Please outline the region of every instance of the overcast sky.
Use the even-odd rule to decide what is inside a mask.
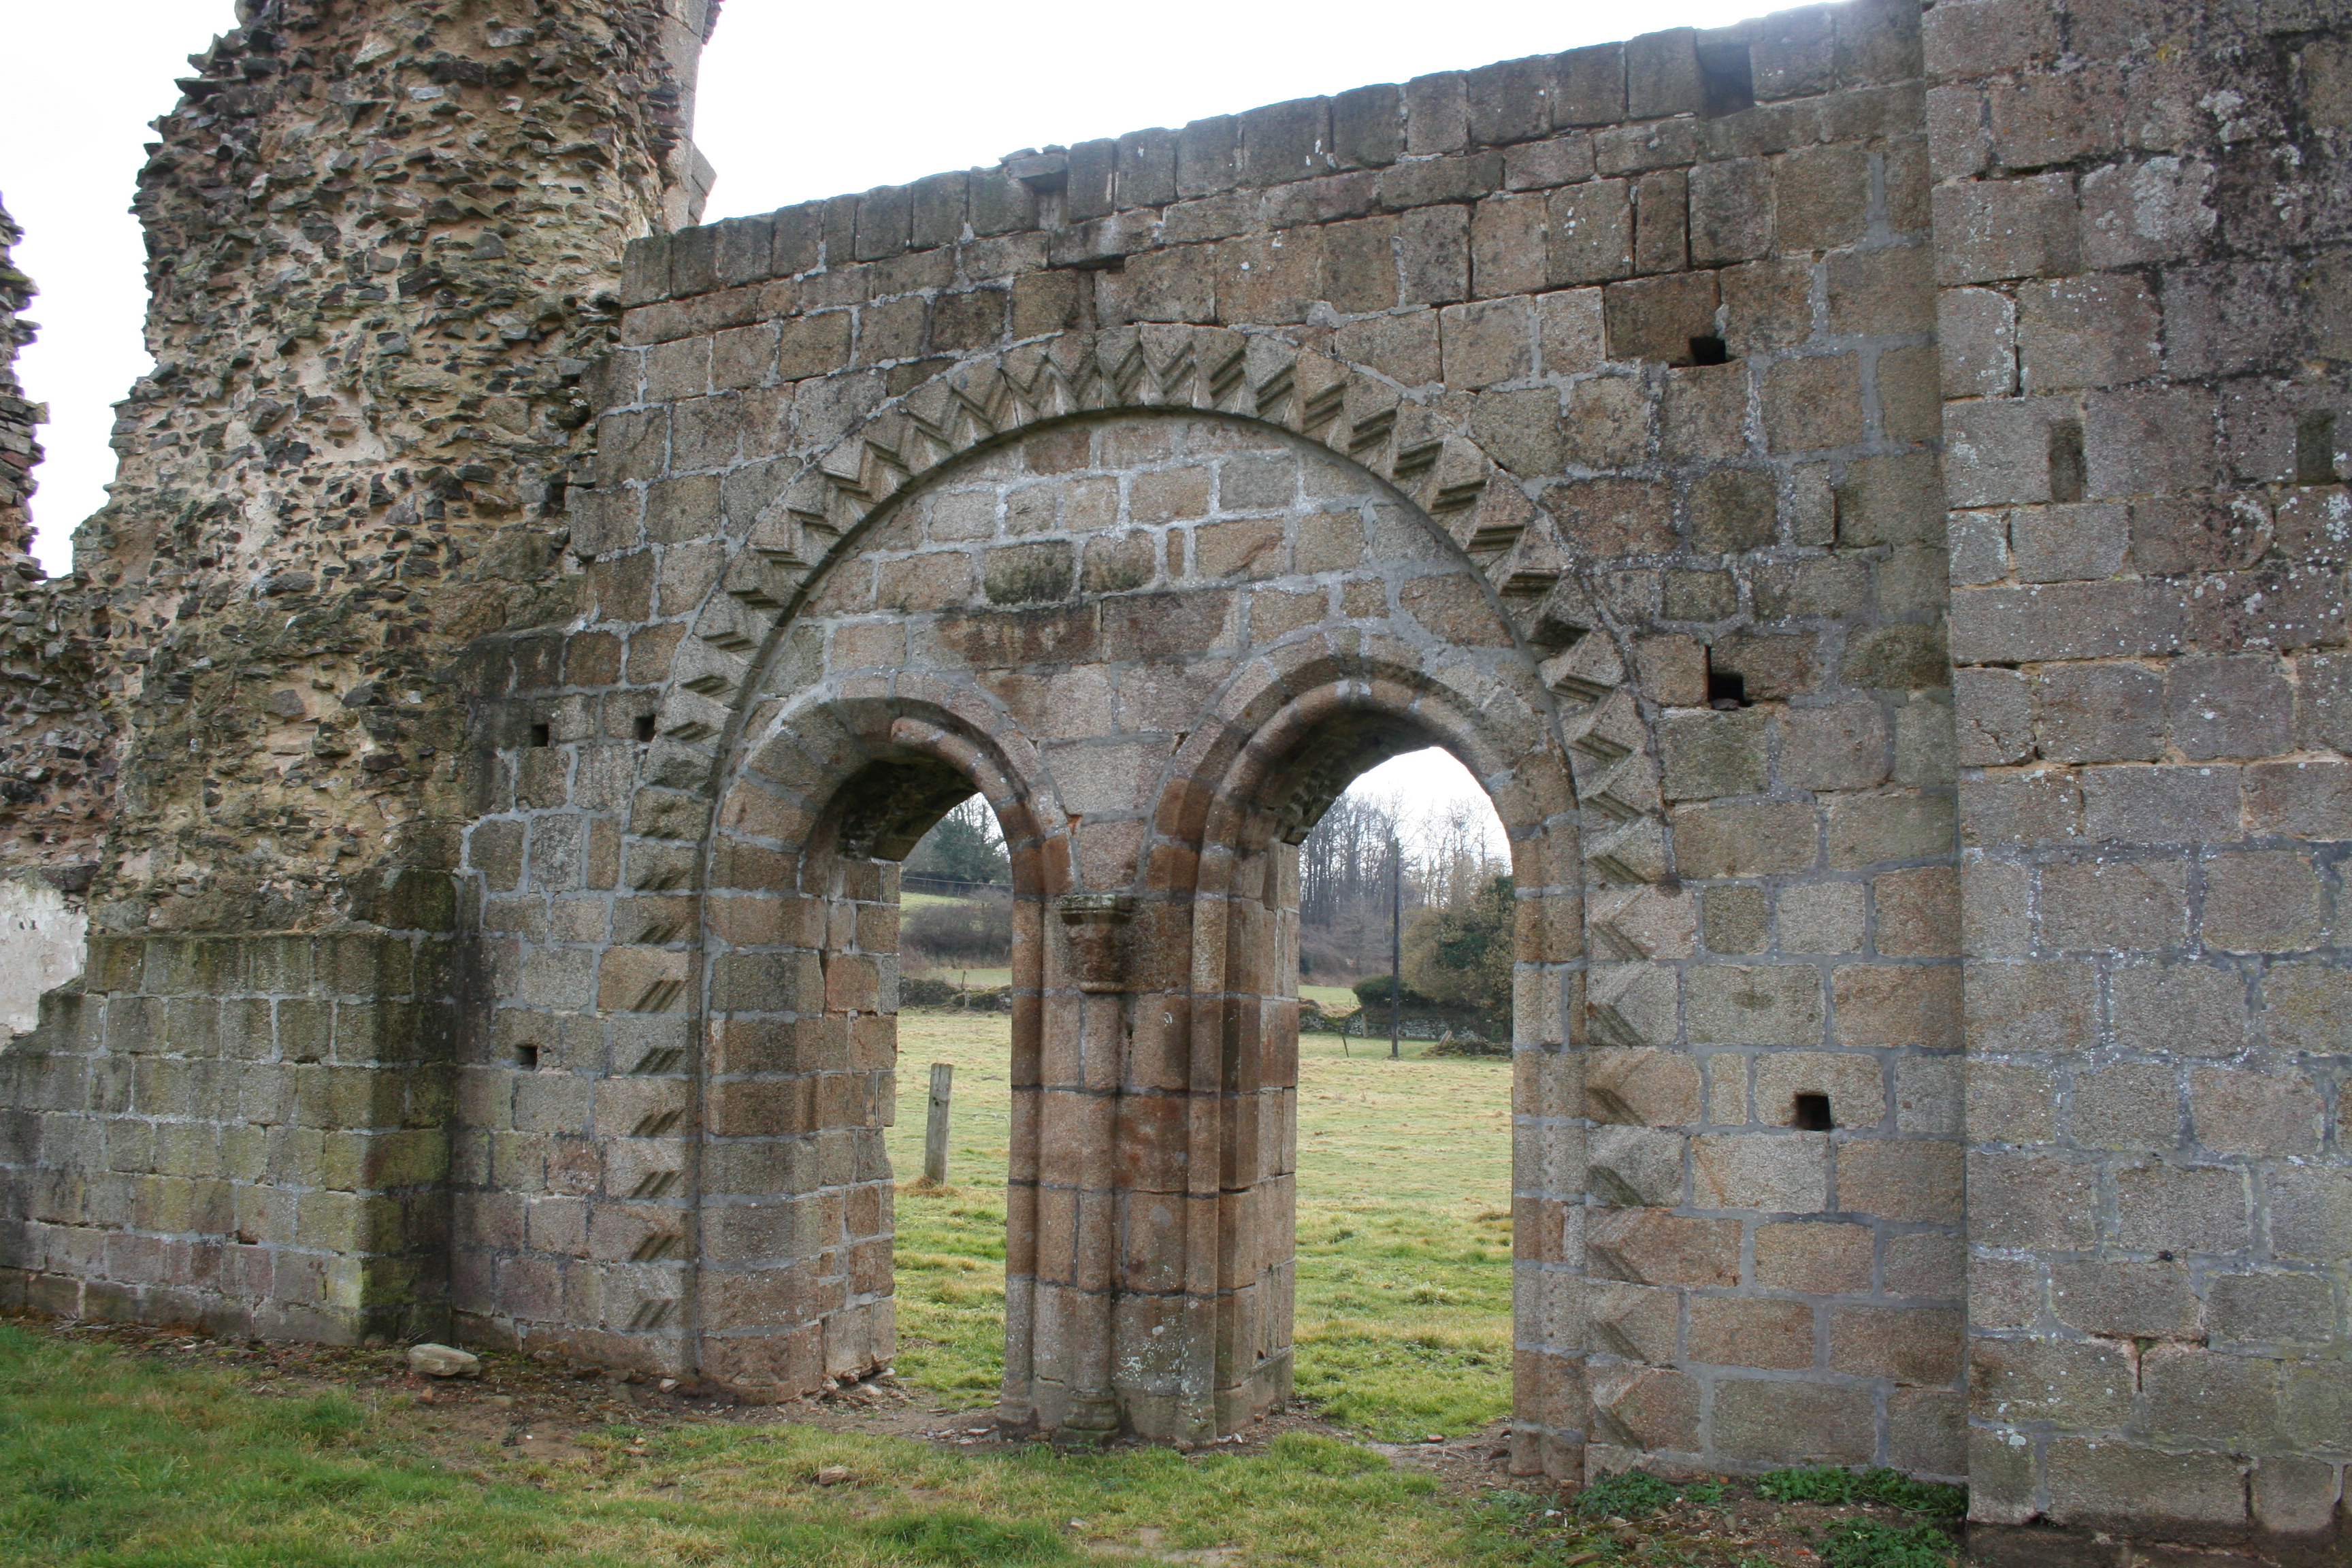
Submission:
[[[730,0],[704,68],[696,137],[720,174],[708,216],[716,219],[992,162],[1022,147],[1076,142],[1311,95],[1685,25],[1717,26],[1771,8],[1769,0],[1657,0],[1646,6],[1456,0],[1433,15],[1428,4],[1303,5],[1286,0],[1170,0],[1114,6],[1089,0],[1035,0],[1013,8],[908,1],[887,5]],[[0,67],[0,197],[27,234],[14,258],[42,290],[33,315],[44,331],[18,367],[28,395],[51,406],[35,509],[37,552],[53,574],[68,565],[70,529],[102,503],[113,464],[106,441],[111,405],[151,363],[142,347],[142,246],[127,209],[152,118],[170,109],[185,58],[234,22],[231,0],[111,0],[94,36],[91,12],[71,5],[14,6]],[[1400,759],[1401,783],[1430,790],[1462,788],[1441,769],[1416,773]]]

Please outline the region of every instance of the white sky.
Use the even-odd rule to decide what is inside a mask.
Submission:
[[[1396,796],[1406,809],[1408,822],[1442,816],[1457,801],[1473,801],[1484,808],[1489,850],[1498,858],[1507,858],[1507,839],[1487,797],[1465,767],[1448,752],[1436,747],[1397,756],[1358,777],[1347,793]]]
[[[993,161],[1021,147],[1066,143],[1269,103],[1685,25],[1717,26],[1771,8],[1771,0],[1656,0],[1635,14],[1614,6],[1524,0],[1454,0],[1433,27],[1426,3],[1366,0],[1342,9],[1289,0],[1167,0],[1113,7],[1093,0],[1035,0],[1013,9],[911,0],[886,7],[785,0],[728,0],[704,68],[696,137],[720,174],[708,217],[738,216]],[[27,234],[14,258],[43,290],[32,314],[44,330],[18,367],[28,395],[51,406],[35,509],[37,554],[53,574],[69,565],[69,530],[100,505],[114,466],[106,440],[112,405],[150,363],[140,339],[144,300],[142,237],[127,211],[152,118],[170,109],[186,57],[234,23],[231,0],[110,0],[94,56],[89,11],[71,5],[14,6],[0,62],[0,196]],[[1391,762],[1414,789],[1436,788],[1456,763]]]

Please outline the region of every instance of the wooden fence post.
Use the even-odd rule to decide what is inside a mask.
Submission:
[[[925,1149],[924,1182],[934,1186],[945,1186],[948,1177],[948,1147],[952,1072],[952,1063],[935,1063],[931,1068],[929,1111]]]

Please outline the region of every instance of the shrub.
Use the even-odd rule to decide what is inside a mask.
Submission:
[[[923,975],[903,977],[900,984],[900,1005],[904,1008],[948,1007],[956,1005],[960,995],[959,986],[945,979]]]
[[[993,967],[1010,964],[1013,914],[1009,900],[988,899],[924,904],[906,913],[902,925],[902,944],[910,956],[919,956],[933,965]]]
[[[1362,1006],[1386,1008],[1389,1005],[1391,984],[1391,977],[1383,974],[1359,981],[1351,988]],[[1419,993],[1408,984],[1402,987],[1402,1004],[1407,1009],[1424,1009],[1438,1006],[1434,1000]]]
[[[1507,1016],[1511,1004],[1515,902],[1513,879],[1500,875],[1453,908],[1425,910],[1417,916],[1405,940],[1404,967],[1408,985],[1444,1005],[1486,1016]]]

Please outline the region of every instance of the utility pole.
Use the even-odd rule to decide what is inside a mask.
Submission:
[[[1401,1051],[1401,844],[1392,835],[1391,847],[1391,1059],[1400,1059]]]

